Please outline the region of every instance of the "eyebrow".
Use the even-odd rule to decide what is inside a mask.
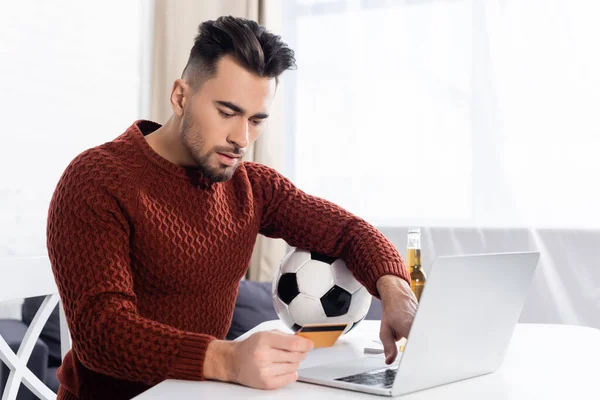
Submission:
[[[226,107],[237,113],[241,114],[245,114],[245,110],[242,108],[233,103],[226,101],[215,101],[216,104]],[[269,117],[269,115],[265,113],[260,113],[253,115],[251,118],[261,119],[265,119]]]

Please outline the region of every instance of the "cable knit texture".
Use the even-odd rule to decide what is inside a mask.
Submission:
[[[375,296],[377,278],[387,274],[397,275],[409,281],[409,276],[397,251],[385,237],[369,224],[328,201],[305,194],[275,170],[259,164],[244,162],[229,181],[211,183],[197,171],[176,166],[154,152],[143,136],[160,127],[151,121],[136,121],[127,131],[112,141],[84,152],[72,161],[59,181],[50,205],[47,230],[48,251],[73,340],[73,346],[58,372],[61,388],[57,399],[129,399],[167,378],[203,381],[203,365],[207,346],[212,339],[224,339],[230,325],[239,282],[247,271],[257,233],[285,239],[290,245],[344,258],[356,277]]]

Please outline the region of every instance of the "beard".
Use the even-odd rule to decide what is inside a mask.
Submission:
[[[226,153],[232,153],[241,155],[240,148],[234,145],[234,148],[222,147],[214,147],[205,153],[201,152],[204,147],[204,141],[201,133],[196,124],[191,121],[183,115],[182,124],[182,128],[180,135],[183,145],[191,156],[196,165],[192,169],[201,172],[206,178],[212,182],[223,182],[231,179],[237,168],[240,164],[229,166],[219,164],[216,168],[212,166],[210,160],[217,152]]]

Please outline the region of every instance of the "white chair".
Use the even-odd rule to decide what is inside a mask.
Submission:
[[[50,261],[47,256],[35,257],[0,258],[0,303],[15,300],[39,296],[46,296],[29,327],[16,355],[0,335],[0,359],[8,366],[10,373],[1,400],[15,400],[21,383],[42,400],[56,400],[56,394],[51,390],[27,368],[27,363],[42,330],[51,313],[59,301],[58,290],[52,273]],[[61,352],[63,358],[72,345],[63,309],[60,305],[60,318]]]

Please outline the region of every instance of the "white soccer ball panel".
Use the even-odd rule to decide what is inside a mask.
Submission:
[[[281,269],[279,268],[276,269],[272,283],[272,296],[276,296],[277,294],[277,289],[279,280],[281,276]]]
[[[331,269],[333,273],[334,279],[335,284],[344,289],[350,293],[355,293],[362,285],[354,277],[342,259],[338,259],[331,265]]]
[[[281,274],[288,273],[294,273],[298,271],[306,262],[311,260],[311,254],[309,251],[301,249],[294,249],[285,257],[281,264]]]
[[[311,260],[307,262],[297,271],[296,276],[298,284],[299,292],[315,298],[319,298],[329,291],[334,286],[334,279],[330,265],[319,261]]]
[[[367,291],[365,287],[361,286],[357,291],[352,294],[352,298],[348,312],[348,316],[349,315],[353,321],[357,321],[362,318],[366,315],[370,307],[372,298],[371,294]]]
[[[327,317],[326,323],[337,324],[350,324],[350,326],[353,322],[351,318],[348,314],[344,315],[335,317]]]
[[[300,293],[290,304],[288,308],[292,319],[297,325],[303,326],[306,324],[323,323],[328,321],[319,299],[307,296],[306,294]]]
[[[274,308],[278,316],[290,330],[293,325],[294,325],[294,321],[290,314],[289,310],[287,305],[280,300],[277,296],[273,296],[273,302]]]
[[[292,248],[283,258],[279,264],[278,266],[278,270],[281,271],[283,265],[287,264],[290,258],[295,252],[295,248]]]
[[[346,334],[352,327],[353,325],[353,323],[349,323],[342,333],[342,335]]]

